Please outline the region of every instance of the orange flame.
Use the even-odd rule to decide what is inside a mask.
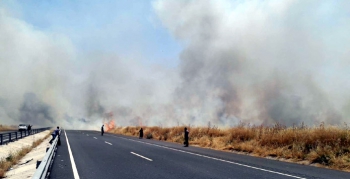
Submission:
[[[106,122],[104,122],[105,128],[105,130],[106,132],[115,128],[116,126],[115,122],[113,118],[113,112],[108,113],[106,114],[106,118],[104,118],[108,121]]]
[[[116,127],[115,122],[114,120],[111,120],[105,123],[105,130],[106,132],[115,128]]]

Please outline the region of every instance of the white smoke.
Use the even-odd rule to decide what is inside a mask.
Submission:
[[[67,38],[59,35],[43,33],[35,29],[28,24],[16,18],[11,17],[5,9],[0,9],[0,97],[0,120],[9,123],[16,124],[19,120],[37,125],[47,125],[55,121],[57,117],[54,111],[66,110],[65,105],[65,100],[62,95],[65,88],[64,84],[68,77],[67,70],[69,70],[69,62],[74,56],[74,49]]]
[[[27,122],[36,125],[61,125],[71,128],[99,128],[108,113],[112,112],[117,125],[160,125],[164,126],[181,125],[205,125],[209,122],[214,125],[226,126],[235,125],[240,121],[268,125],[278,122],[287,125],[298,124],[302,122],[312,125],[322,121],[333,124],[349,122],[350,112],[349,55],[350,37],[348,33],[350,29],[349,2],[345,1],[330,2],[310,1],[227,1],[223,0],[207,1],[194,0],[190,1],[171,0],[167,1],[160,0],[153,3],[154,11],[162,24],[182,44],[184,49],[179,55],[180,63],[177,69],[162,66],[146,65],[139,59],[126,58],[122,54],[95,52],[89,52],[81,55],[68,37],[63,34],[43,32],[0,8],[0,123],[15,124],[19,122]]]
[[[194,119],[193,123],[211,121],[215,123],[230,125],[235,124],[240,121],[258,124],[269,124],[277,122],[287,125],[298,124],[302,122],[309,124],[316,124],[321,121],[328,123],[338,124],[349,119],[347,111],[350,97],[349,91],[350,85],[344,81],[350,77],[347,68],[350,63],[348,48],[350,44],[348,33],[350,29],[350,19],[347,1],[331,2],[309,1],[219,1],[161,1],[154,2],[154,7],[164,26],[169,29],[176,38],[188,45],[180,56],[182,85],[177,89],[179,98],[186,102],[183,106],[183,110],[188,112]],[[197,116],[198,110],[203,116]]]

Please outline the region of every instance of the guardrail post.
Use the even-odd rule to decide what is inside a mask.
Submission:
[[[20,131],[21,135],[21,138],[23,138],[22,134],[22,130]]]
[[[9,133],[9,141],[7,142],[11,142],[11,133]]]
[[[17,139],[17,132],[15,133],[16,135],[16,141]]]
[[[0,144],[3,145],[3,136],[4,135],[0,134]]]

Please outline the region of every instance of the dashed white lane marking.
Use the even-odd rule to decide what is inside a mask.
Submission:
[[[140,157],[150,161],[154,161],[153,160],[138,154],[133,152],[129,152],[132,154]]]
[[[70,159],[72,167],[74,178],[75,179],[80,179],[79,175],[78,174],[78,173],[74,159],[74,158],[72,154],[68,138],[66,133],[65,130],[64,130],[67,143],[69,153],[70,157]]]
[[[88,133],[87,136],[89,136]]]
[[[96,137],[93,138],[98,139]]]
[[[104,142],[110,145],[111,145],[113,144],[106,141]]]
[[[181,150],[168,147],[155,144],[153,144],[145,142],[135,140],[122,137],[118,137],[120,138],[131,141],[143,143],[149,145],[156,146],[158,147],[167,149],[180,152],[185,153],[202,157],[211,159],[228,163],[245,167],[258,170],[267,172],[276,174],[290,177],[294,178],[303,179],[307,179],[305,178],[304,178],[296,176],[283,173],[274,171],[261,168],[256,167],[243,164],[235,162],[225,160],[213,157],[208,156],[195,153],[191,152],[189,152]]]

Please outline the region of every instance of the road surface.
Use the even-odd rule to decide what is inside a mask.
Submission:
[[[90,179],[105,178],[103,179],[116,178],[140,178],[144,179],[167,178],[189,178],[198,178],[202,179],[207,178],[255,179],[253,178],[266,179],[294,179],[309,178],[326,179],[330,178],[335,179],[350,179],[350,173],[290,163],[238,154],[195,147],[184,147],[180,144],[170,143],[162,141],[143,139],[119,135],[107,134],[101,136],[99,132],[93,131],[69,131],[62,132],[61,140],[62,144],[58,148],[57,154],[53,166],[51,176],[52,179],[71,179],[75,178]]]

